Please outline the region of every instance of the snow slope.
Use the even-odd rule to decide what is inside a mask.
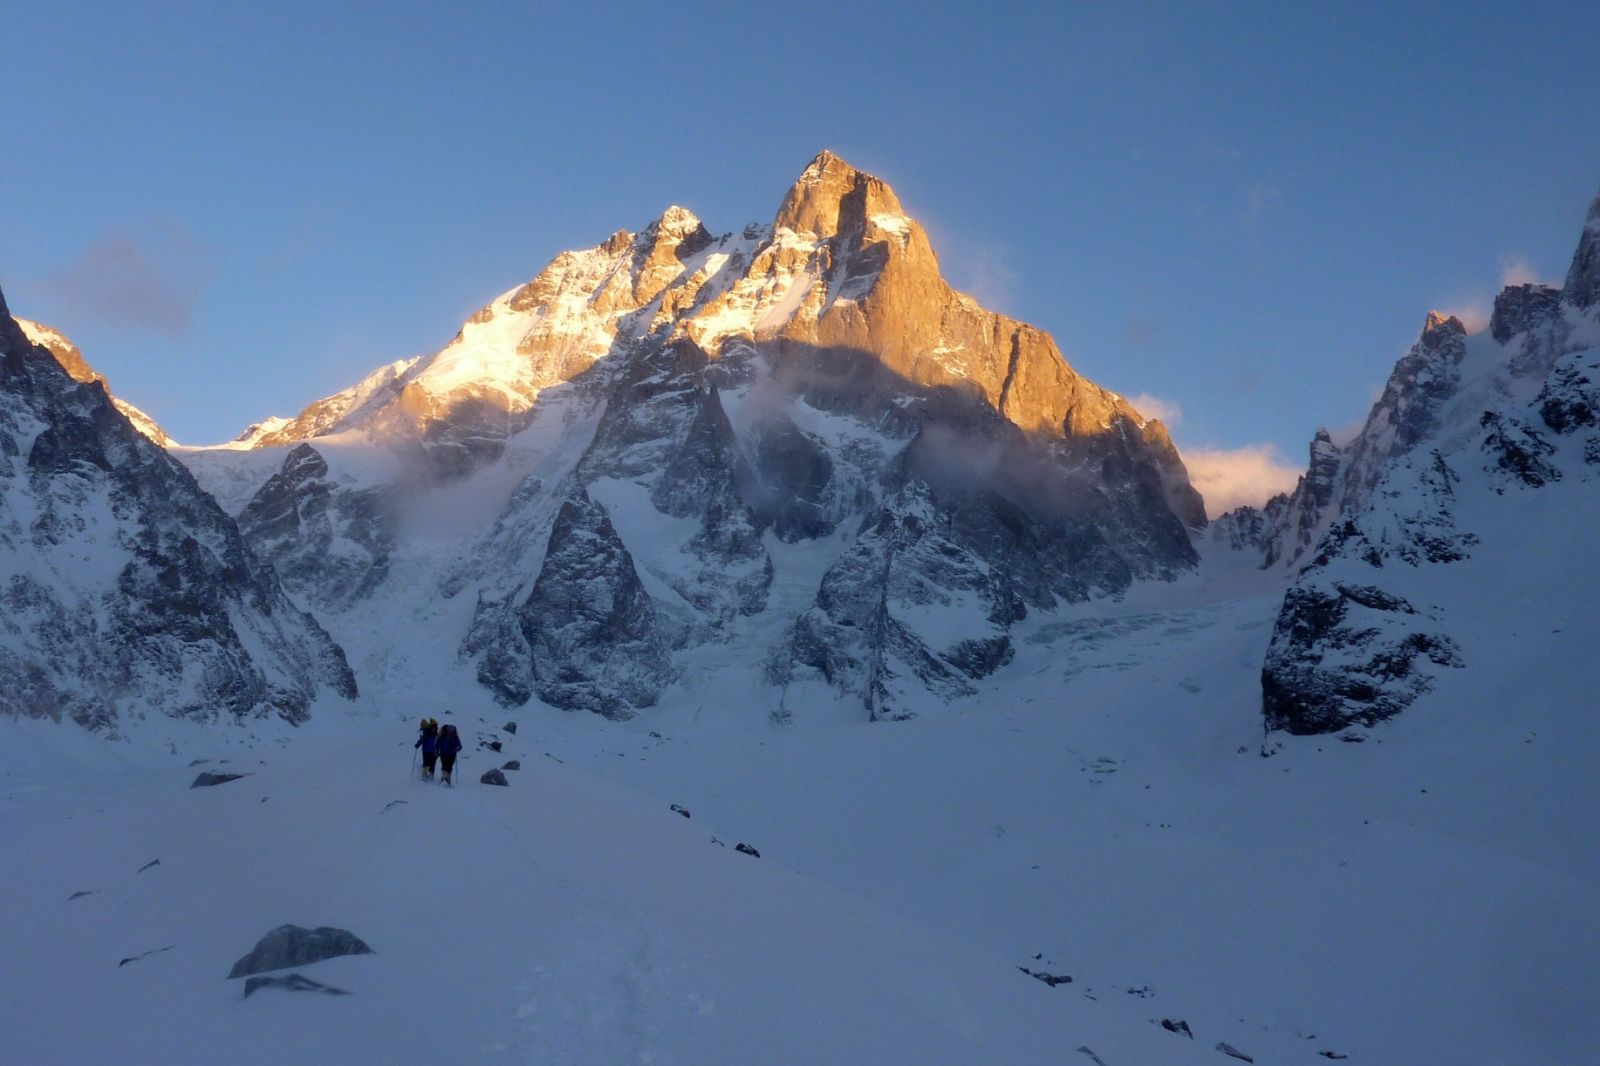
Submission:
[[[416,1011],[445,1020],[444,1052],[464,1061],[749,1063],[1090,1061],[1085,1046],[1108,1065],[1231,1062],[1214,1048],[1224,1042],[1264,1063],[1319,1062],[1325,1050],[1361,1063],[1578,1064],[1596,1061],[1586,1017],[1600,990],[1589,946],[1600,941],[1600,798],[1594,603],[1600,582],[1591,572],[1551,591],[1543,557],[1516,552],[1512,527],[1484,536],[1461,588],[1500,606],[1457,637],[1495,669],[1457,671],[1363,743],[1284,736],[1263,747],[1257,677],[1281,580],[1220,555],[1185,582],[1136,586],[1126,599],[1034,615],[1018,631],[1018,656],[954,713],[895,724],[800,718],[776,726],[757,679],[692,688],[621,727],[590,715],[523,707],[498,756],[475,744],[507,718],[469,685],[393,691],[361,713],[321,712],[297,732],[269,722],[228,734],[161,719],[121,746],[41,723],[0,723],[0,742],[17,755],[0,774],[0,854],[26,857],[26,873],[0,879],[7,913],[28,915],[0,945],[0,1022],[21,1062],[182,1061],[188,1047],[212,1048],[232,1061],[421,1062],[439,1055]],[[263,990],[247,1001],[225,972],[261,935],[281,923],[348,927],[378,952],[304,967],[306,976],[355,993],[341,998]],[[414,717],[431,709],[462,723],[470,747],[454,792],[406,779]],[[1557,555],[1584,550],[1587,534],[1569,517],[1586,488],[1564,482],[1528,498]],[[223,757],[252,776],[214,788],[187,790],[194,756]],[[523,762],[506,790],[478,784],[478,774],[510,757]],[[1018,973],[1018,966],[1074,979],[1052,988]],[[1161,1019],[1185,1020],[1196,1040],[1161,1030]],[[94,1002],[98,1025],[79,1025],[83,1002]]]

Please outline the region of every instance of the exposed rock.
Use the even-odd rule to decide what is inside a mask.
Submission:
[[[170,951],[174,949],[175,945],[169,945],[164,947],[143,952],[138,955],[129,957],[125,957],[120,960],[118,964],[119,968],[133,962],[139,961],[148,957]]]
[[[1419,612],[1407,601],[1374,587],[1335,583],[1331,587],[1302,582],[1287,592],[1262,672],[1263,708],[1268,728],[1303,734],[1336,732],[1356,723],[1370,726],[1401,711],[1431,686],[1438,668],[1464,666],[1455,642],[1439,630],[1437,619]]]
[[[140,867],[136,873],[142,873],[145,871],[161,864],[159,858],[152,860]]]
[[[311,446],[303,443],[289,452],[280,471],[267,481],[238,515],[239,528],[258,558],[271,562],[287,590],[322,609],[338,610],[369,595],[387,575],[396,536],[395,520],[387,492],[375,488],[353,489],[336,484],[322,455]]]
[[[1062,984],[1072,983],[1072,977],[1064,974],[1054,974],[1039,970],[1034,970],[1020,965],[1018,969],[1025,974],[1051,987],[1056,987]]]
[[[760,859],[761,855],[758,849],[741,842],[736,844],[735,851]]]
[[[298,973],[276,976],[253,976],[246,979],[243,996],[247,998],[259,989],[274,988],[297,992],[318,992],[331,995],[350,995],[347,991],[311,980]]]
[[[687,819],[691,817],[691,814],[689,810],[677,804],[671,804],[669,809]]]
[[[508,786],[509,782],[504,773],[499,769],[491,768],[482,774],[480,778],[480,782],[487,785]]]
[[[209,787],[236,780],[249,775],[245,773],[221,773],[205,771],[199,774],[191,784],[190,788]]]
[[[535,691],[548,704],[567,709],[589,709],[618,720],[632,717],[639,708],[652,705],[674,673],[666,640],[660,629],[654,604],[640,582],[631,556],[614,530],[604,508],[580,492],[566,501],[555,521],[541,571],[529,596],[519,610],[517,632],[522,647],[512,650],[501,644],[501,655],[484,659],[478,675],[505,702],[523,702]]]
[[[1482,449],[1491,461],[1489,468],[1496,475],[1502,491],[1506,484],[1518,483],[1531,487],[1539,487],[1561,478],[1561,472],[1548,460],[1557,450],[1523,419],[1487,410],[1479,420],[1484,432]]]
[[[1192,1031],[1186,1021],[1182,1020],[1173,1021],[1173,1020],[1163,1018],[1160,1023],[1161,1027],[1169,1032],[1180,1033],[1187,1036],[1192,1040],[1195,1039]]]
[[[332,957],[373,953],[370,947],[349,931],[332,927],[321,927],[311,930],[293,925],[283,925],[266,934],[251,951],[236,962],[228,974],[228,979],[274,970],[306,965]]]
[[[1562,296],[1562,289],[1538,284],[1522,284],[1505,287],[1494,301],[1490,330],[1494,339],[1504,344],[1516,336],[1530,331],[1559,315]]]
[[[163,449],[176,444],[150,416],[131,404],[111,394],[109,382],[88,363],[77,346],[58,331],[48,326],[18,317],[16,321],[29,341],[49,352],[66,371],[73,380],[83,384],[98,383],[103,386],[113,405],[138,432]]]
[[[521,769],[521,764],[519,760],[510,760],[503,764],[501,768],[503,770],[516,771]]]
[[[517,724],[513,721],[509,721],[503,726],[503,730],[509,734],[515,735],[517,731]]]
[[[1580,309],[1587,309],[1600,302],[1600,196],[1590,206],[1586,223],[1567,275],[1564,293],[1567,300]]]
[[[1216,1050],[1232,1058],[1251,1063],[1255,1061],[1252,1057],[1240,1051],[1231,1045],[1225,1042],[1219,1042],[1216,1046]]]

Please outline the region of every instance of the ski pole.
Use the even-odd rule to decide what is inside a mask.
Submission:
[[[411,770],[411,775],[414,779],[416,775],[416,770],[418,755],[416,750],[414,747],[413,762]]]

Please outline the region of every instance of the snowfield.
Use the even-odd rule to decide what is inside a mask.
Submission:
[[[1461,594],[1497,603],[1461,640],[1471,663],[1360,744],[1276,734],[1263,746],[1257,677],[1281,583],[1223,557],[1182,583],[1140,585],[1124,600],[1031,617],[1018,631],[1018,656],[972,701],[907,723],[839,724],[826,715],[778,727],[755,689],[686,687],[626,726],[533,705],[508,714],[468,684],[367,694],[355,713],[330,704],[307,726],[220,730],[152,716],[115,743],[47,722],[0,722],[10,759],[0,778],[0,853],[7,857],[0,1019],[11,1062],[170,1062],[907,1063],[1229,1063],[1222,1042],[1262,1063],[1325,1062],[1324,1051],[1363,1063],[1577,1064],[1597,1061],[1589,1015],[1600,998],[1600,834],[1593,571],[1580,567],[1551,603],[1544,557],[1517,557],[1507,528],[1461,565]],[[283,923],[348,928],[376,950],[295,969],[350,996],[262,989],[246,1000],[228,968]],[[447,708],[467,743],[454,791],[409,779],[415,717]],[[1587,489],[1561,483],[1515,501],[1575,555],[1588,541],[1566,516]],[[206,768],[250,775],[209,789],[187,787]],[[508,789],[481,785],[479,774],[512,758]],[[1052,988],[1018,970],[1073,978]]]

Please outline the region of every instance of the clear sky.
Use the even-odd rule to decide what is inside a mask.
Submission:
[[[0,24],[6,156],[0,168],[0,281],[15,312],[62,328],[121,393],[185,442],[220,442],[267,414],[289,414],[386,362],[439,348],[475,308],[538,272],[555,253],[644,225],[672,202],[690,207],[718,233],[771,217],[785,189],[822,146],[887,179],[930,232],[950,280],[996,308],[1048,329],[1076,368],[1119,393],[1158,400],[1187,451],[1266,448],[1299,465],[1313,429],[1356,422],[1431,308],[1484,311],[1503,278],[1561,278],[1600,176],[1600,3],[1303,4],[568,4],[178,5],[12,0]]]

